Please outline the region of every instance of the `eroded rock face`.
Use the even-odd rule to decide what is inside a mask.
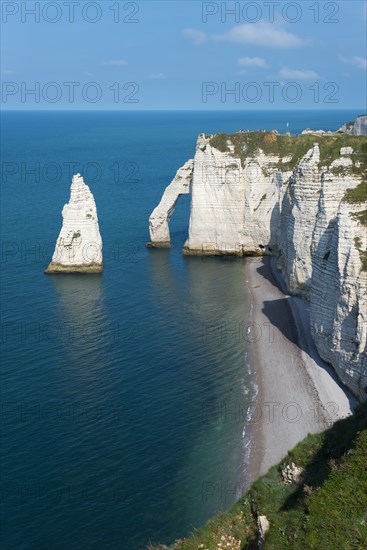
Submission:
[[[363,164],[361,144],[365,142],[365,138],[342,134],[305,135],[298,137],[280,136],[272,132],[240,133],[231,135],[199,136],[194,160],[183,167],[185,176],[174,180],[150,218],[151,236],[158,242],[169,242],[168,221],[179,194],[191,191],[191,205],[188,238],[182,251],[187,254],[232,254],[236,255],[271,254],[275,256],[289,292],[302,296],[310,302],[311,327],[317,348],[322,358],[333,365],[340,379],[360,398],[366,398],[367,376],[367,234],[364,210],[366,206],[365,202],[347,203],[345,199],[347,190],[356,188],[362,181]]]
[[[59,236],[57,240],[54,253],[51,262],[45,271],[46,274],[59,273],[73,273],[77,272],[86,273],[98,273],[103,270],[102,253],[102,241],[99,229],[97,213],[94,197],[89,188],[85,183],[81,175],[79,174],[73,176],[71,188],[70,200],[64,207],[62,211],[63,223]]]
[[[355,120],[349,123],[344,124],[344,125],[338,130],[349,134],[356,135],[367,135],[367,115],[359,115]]]
[[[290,465],[288,464],[283,467],[281,471],[281,473],[283,480],[285,484],[298,483],[300,479],[303,472],[303,468],[296,466],[294,462],[293,461]]]
[[[312,274],[310,249],[317,210],[320,188],[320,174],[319,170],[320,154],[319,144],[315,143],[312,149],[307,152],[296,167],[288,181],[288,187],[279,210],[281,210],[279,232],[277,239],[278,243],[278,266],[282,271],[288,287],[295,294],[308,296]]]
[[[265,540],[265,536],[269,530],[270,528],[270,523],[266,516],[264,515],[260,515],[257,520],[258,534],[259,534],[258,541],[258,546],[259,550],[262,550]]]
[[[311,331],[321,358],[333,366],[341,380],[360,398],[366,398],[367,376],[367,274],[362,262],[363,252],[367,250],[367,230],[357,215],[367,206],[365,202],[351,204],[344,201],[348,189],[355,189],[362,179],[353,169],[359,162],[359,155],[350,147],[340,148],[340,157],[328,164],[319,163],[319,174],[315,171],[303,182],[295,180],[290,185],[284,198],[281,213],[281,228],[277,261],[290,293],[304,296],[310,303],[310,313]]]
[[[183,251],[186,254],[227,254],[231,255],[262,254],[276,244],[276,236],[272,229],[279,221],[279,212],[276,208],[284,191],[282,187],[285,177],[289,176],[290,172],[278,170],[277,166],[283,159],[276,155],[267,156],[260,150],[256,156],[250,156],[243,159],[236,157],[233,144],[228,140],[228,151],[221,151],[211,145],[211,138],[200,135],[194,161],[189,232]]]
[[[152,213],[149,219],[149,229],[151,241],[146,246],[162,248],[170,247],[170,241],[169,222],[180,195],[186,194],[190,193],[193,173],[193,160],[189,160],[177,172],[174,178],[170,184],[166,189],[159,204]]]
[[[310,295],[310,311],[311,331],[320,355],[324,360],[333,365],[340,379],[360,398],[366,398],[365,389],[367,385],[367,271],[361,270],[361,261],[359,248],[367,249],[367,241],[366,228],[360,225],[350,213],[350,206],[342,202],[338,205],[335,216],[327,216],[327,190],[320,198],[320,206],[316,221],[315,234],[319,236],[313,241],[312,262],[313,274]]]
[[[189,231],[189,236],[184,248],[184,252],[201,253],[214,251],[218,249],[224,252],[234,253],[243,240],[244,196],[244,187],[242,183],[242,174],[241,163],[229,153],[222,153],[209,145],[209,140],[201,135],[198,141],[195,158],[195,167],[193,175]]]

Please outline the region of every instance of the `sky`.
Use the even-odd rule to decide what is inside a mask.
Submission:
[[[147,109],[332,109],[357,108],[366,111],[366,45],[367,3],[359,0],[294,2],[280,1],[205,2],[197,1],[146,1],[138,2],[109,0],[95,1],[1,1],[1,97],[3,109],[115,109],[124,110]]]

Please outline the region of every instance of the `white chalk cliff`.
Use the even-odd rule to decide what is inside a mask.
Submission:
[[[169,221],[173,212],[178,199],[182,194],[190,194],[193,169],[193,160],[188,160],[183,167],[179,169],[171,183],[166,189],[159,204],[154,210],[150,216],[149,225],[151,241],[148,245],[154,244],[154,246],[163,248],[170,247],[170,242]]]
[[[347,123],[342,126],[342,127],[338,130],[349,134],[358,135],[367,135],[367,115],[359,115],[355,120]]]
[[[367,376],[367,245],[365,187],[363,180],[366,170],[365,158],[366,137],[338,133],[318,135],[310,134],[292,137],[274,132],[239,132],[233,135],[221,134],[214,136],[199,135],[195,158],[177,172],[187,174],[184,178],[175,178],[166,191],[160,204],[150,217],[151,247],[162,242],[169,246],[168,222],[185,180],[185,192],[191,192],[191,205],[188,238],[182,251],[186,254],[199,254],[274,255],[290,293],[297,294],[309,301],[311,328],[320,356],[334,367],[340,379],[360,398],[366,398]]]
[[[77,272],[86,273],[97,273],[103,271],[102,254],[102,241],[99,229],[98,219],[96,205],[93,195],[80,174],[73,176],[71,187],[70,201],[62,208],[63,224],[57,241],[51,263],[44,272],[48,274],[55,273],[73,273]]]

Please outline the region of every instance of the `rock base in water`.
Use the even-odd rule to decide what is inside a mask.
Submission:
[[[183,246],[182,251],[183,255],[200,256],[233,256],[238,257],[244,255],[242,249],[241,251],[237,250],[222,250],[217,248],[205,247],[193,247]]]
[[[151,241],[147,243],[146,242],[146,247],[149,248],[171,248],[171,244],[170,241],[153,242]]]
[[[249,249],[220,249],[213,247],[195,247],[183,246],[182,251],[183,255],[200,256],[221,256],[240,257],[244,257],[248,256],[253,257],[259,256],[260,257],[271,254],[267,250]]]
[[[44,272],[46,274],[55,274],[78,273],[95,274],[103,272],[103,264],[78,265],[68,266],[63,265],[51,262],[47,268]]]

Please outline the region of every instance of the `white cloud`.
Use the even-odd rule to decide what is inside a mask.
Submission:
[[[148,74],[148,78],[152,79],[161,80],[166,78],[167,77],[163,74],[165,73],[153,73],[149,75]]]
[[[208,38],[205,32],[190,28],[187,28],[182,31],[185,36],[194,42],[194,44],[195,44],[199,45],[204,43],[207,42]]]
[[[5,75],[11,75],[15,74],[15,71],[11,70],[2,70],[1,73]]]
[[[273,24],[262,21],[256,23],[244,24],[234,27],[224,34],[220,35],[212,35],[215,40],[244,44],[251,44],[259,46],[265,46],[275,48],[292,48],[302,46],[304,43],[302,39],[295,35],[281,28],[274,23]]]
[[[359,56],[354,56],[349,58],[342,55],[339,55],[340,60],[344,63],[347,64],[352,65],[358,68],[365,70],[367,69],[367,59]]]
[[[119,59],[115,60],[111,60],[105,61],[101,64],[103,65],[110,66],[125,66],[128,64],[126,60],[124,59]]]
[[[279,73],[279,76],[284,78],[305,79],[314,79],[319,77],[319,76],[315,71],[311,70],[302,70],[294,69],[296,70],[286,68],[282,68]]]
[[[246,67],[253,67],[264,68],[268,68],[268,64],[266,63],[265,59],[257,57],[241,57],[243,58],[239,58],[237,62],[239,66]]]
[[[88,71],[84,71],[84,75],[87,76],[93,76],[93,73],[91,73]]]

